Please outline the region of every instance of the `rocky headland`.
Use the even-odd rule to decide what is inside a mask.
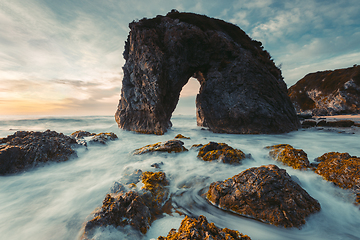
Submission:
[[[294,108],[287,94],[287,87],[283,80],[280,69],[276,67],[268,52],[264,50],[261,43],[252,39],[238,27],[229,23],[202,15],[190,13],[183,13],[173,10],[165,16],[160,16],[150,19],[143,19],[129,24],[130,30],[123,54],[126,62],[123,68],[124,74],[122,85],[121,96],[115,118],[120,128],[141,133],[162,134],[172,125],[170,119],[179,99],[180,91],[192,76],[198,80],[201,86],[196,99],[197,115],[197,122],[199,126],[208,127],[212,132],[235,133],[281,133],[295,130],[300,127]]]
[[[288,93],[290,98],[293,103],[298,114],[303,115],[325,116],[328,115],[353,114],[360,114],[360,66],[354,65],[353,67],[331,71],[324,71],[308,74],[294,85],[288,89]]]

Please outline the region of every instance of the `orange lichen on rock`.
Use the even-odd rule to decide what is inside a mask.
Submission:
[[[238,163],[246,157],[246,155],[241,150],[233,148],[224,143],[209,142],[209,143],[201,147],[197,156],[205,161],[212,161],[216,160],[220,161],[224,163],[229,163],[231,164]]]
[[[224,181],[215,182],[211,184],[207,193],[207,199],[213,204],[223,209],[227,210],[268,223],[278,226],[289,227],[296,227],[300,228],[305,222],[305,218],[312,213],[320,211],[320,204],[313,198],[297,183],[291,179],[284,169],[280,169],[275,165],[268,165],[266,166],[256,167],[248,169]]]
[[[292,145],[286,144],[277,144],[279,145],[275,145],[266,147],[268,149],[270,149],[269,153],[270,157],[277,161],[279,161],[288,166],[290,166],[294,168],[295,169],[305,169],[310,168],[310,163],[307,157],[307,154],[301,149],[296,149],[291,146]]]
[[[227,228],[223,228],[223,229],[216,227],[214,223],[208,223],[207,219],[204,216],[200,215],[198,219],[195,218],[191,218],[187,216],[182,220],[181,225],[178,230],[174,229],[171,229],[166,237],[159,236],[157,240],[176,240],[180,239],[185,240],[200,240],[204,239],[223,240],[250,240],[250,237],[239,232],[235,230],[231,230]]]
[[[142,182],[145,185],[141,188],[143,189],[145,194],[143,196],[144,199],[147,203],[150,209],[153,214],[159,214],[161,211],[161,209],[168,198],[169,196],[169,191],[168,187],[169,183],[166,178],[166,176],[164,172],[153,172],[147,171],[142,174],[141,178]]]
[[[136,155],[140,155],[145,153],[156,152],[167,152],[169,153],[174,152],[179,153],[177,152],[189,151],[182,145],[184,144],[182,141],[173,139],[175,140],[169,140],[165,142],[160,142],[153,144],[147,145],[138,149],[135,150],[133,154]]]
[[[181,134],[179,134],[175,136],[175,139],[190,139],[190,137],[186,137]]]
[[[360,157],[352,156],[347,153],[330,152],[325,154],[314,160],[320,163],[319,164],[314,172],[320,175],[325,179],[332,182],[338,186],[345,189],[351,189],[355,190],[360,189]]]

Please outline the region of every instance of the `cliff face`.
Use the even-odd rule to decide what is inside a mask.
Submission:
[[[345,69],[339,69],[332,71],[327,71],[312,73],[309,74],[300,80],[288,90],[289,96],[299,114],[326,115],[332,115],[345,114],[360,113],[360,66],[353,65],[355,66]]]
[[[173,11],[164,16],[158,16],[152,19],[144,19],[129,24],[130,30],[125,46],[124,57],[126,62],[123,68],[124,76],[122,83],[121,97],[115,117],[119,127],[128,130],[145,133],[163,134],[171,125],[170,118],[177,104],[181,90],[191,76],[195,77],[201,83],[200,91],[196,99],[198,125],[207,127],[214,132],[239,133],[276,133],[292,131],[300,127],[295,111],[287,94],[286,85],[282,79],[281,72],[270,59],[270,55],[262,49],[261,43],[250,39],[242,30],[235,25],[201,15]]]

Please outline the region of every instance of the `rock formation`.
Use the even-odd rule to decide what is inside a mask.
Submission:
[[[200,158],[204,160],[205,161],[217,161],[225,163],[233,164],[237,163],[237,164],[241,162],[241,160],[245,159],[246,157],[245,153],[238,149],[235,149],[231,147],[224,143],[209,142],[209,143],[203,146],[199,149],[198,158]]]
[[[135,150],[133,154],[136,155],[140,155],[145,153],[156,152],[167,152],[169,153],[174,152],[179,153],[177,152],[189,151],[183,146],[184,144],[183,142],[179,140],[173,139],[174,140],[169,140],[164,142],[160,142],[153,144],[147,145],[138,149]]]
[[[106,144],[107,141],[112,140],[112,141],[118,139],[117,135],[114,133],[110,132],[95,134],[97,133],[92,133],[85,131],[80,130],[71,134],[70,137],[76,139],[77,143],[82,145],[87,146],[87,142],[93,143],[97,143]],[[88,137],[90,138],[88,139],[84,139]]]
[[[325,179],[332,182],[336,185],[342,188],[352,190],[356,195],[356,202],[360,205],[360,158],[355,156],[351,156],[349,153],[329,152],[315,159],[315,161],[319,163],[316,168],[315,173],[319,174]]]
[[[124,74],[122,82],[121,98],[115,116],[116,121],[121,128],[142,133],[163,134],[172,125],[170,120],[172,113],[177,105],[182,88],[193,75],[200,83],[201,87],[196,99],[198,125],[207,127],[213,132],[236,133],[279,133],[288,132],[299,128],[299,123],[293,106],[287,94],[287,88],[281,75],[281,71],[276,67],[268,52],[264,51],[261,43],[251,39],[238,26],[216,19],[191,13],[180,13],[174,10],[165,16],[158,16],[152,19],[144,19],[129,24],[130,30],[125,46],[124,57],[126,62],[123,68]]]
[[[248,236],[238,232],[238,231],[225,228],[222,229],[215,226],[214,223],[208,223],[207,219],[204,216],[200,215],[198,219],[195,218],[191,218],[187,216],[182,220],[181,225],[178,230],[174,229],[171,229],[166,238],[161,236],[157,240],[176,240],[180,239],[185,240],[199,240],[206,239],[211,240],[209,239],[224,240],[250,240],[252,239]]]
[[[0,175],[16,173],[45,162],[52,161],[59,162],[68,160],[71,155],[76,156],[76,152],[72,149],[72,145],[76,145],[76,141],[72,138],[60,133],[48,130],[43,132],[23,131],[19,131],[5,138],[0,138]]]
[[[277,161],[279,161],[288,166],[290,166],[294,168],[295,169],[305,169],[310,168],[310,163],[308,159],[307,154],[301,149],[296,149],[291,146],[292,145],[286,144],[280,144],[276,145],[265,147],[271,150],[269,152],[270,157]]]
[[[345,114],[360,113],[360,66],[354,65],[355,66],[345,69],[339,69],[332,71],[326,71],[311,73],[307,75],[296,83],[296,84],[289,88],[288,93],[293,103],[298,114],[307,115],[307,114],[318,115],[334,115]]]
[[[143,172],[139,169],[121,182],[123,183],[116,182],[113,187],[111,193],[106,195],[101,209],[95,211],[94,216],[90,221],[86,222],[83,234],[81,239],[91,239],[97,227],[105,227],[111,225],[117,227],[127,233],[138,235],[135,239],[141,238],[141,234],[145,234],[150,227],[151,222],[155,219],[155,216],[162,213],[162,208],[169,197],[168,180],[167,180],[164,172]],[[143,185],[141,189],[137,190],[136,184],[141,180]],[[130,228],[125,229],[125,228],[130,226]]]
[[[274,165],[268,165],[266,166],[256,167],[248,169],[237,175],[224,181],[213,182],[210,186],[207,195],[207,199],[212,203],[220,208],[232,211],[242,215],[257,219],[261,221],[273,224],[277,226],[292,227],[299,227],[305,223],[305,217],[320,210],[320,204],[313,198],[290,177],[283,168],[281,169]]]

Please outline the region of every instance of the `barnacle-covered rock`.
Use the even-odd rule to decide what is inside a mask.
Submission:
[[[252,239],[248,236],[238,232],[238,231],[225,228],[219,228],[213,223],[208,223],[207,219],[201,214],[197,219],[186,216],[182,221],[178,231],[172,228],[166,237],[159,236],[157,240],[180,240],[178,239],[187,240],[200,240],[204,239],[223,240],[248,240]]]
[[[43,132],[25,131],[18,131],[13,134],[8,136],[5,138],[0,138],[0,175],[16,173],[45,162],[52,161],[60,162],[68,160],[70,156],[76,156],[76,152],[72,149],[72,145],[76,145],[76,141],[72,138],[61,133],[48,130]]]
[[[299,227],[305,223],[305,218],[309,215],[320,210],[320,204],[313,198],[297,183],[291,179],[284,169],[280,169],[275,165],[268,165],[266,166],[256,167],[248,169],[224,181],[215,182],[211,184],[207,193],[207,199],[213,204],[221,208],[268,223],[278,226],[289,227]]]
[[[219,161],[225,163],[233,164],[236,163],[240,163],[246,156],[241,150],[233,148],[224,143],[209,142],[209,143],[201,147],[197,156],[205,161]]]
[[[133,154],[136,155],[153,152],[166,152],[170,153],[173,152],[179,153],[177,152],[189,151],[183,146],[184,144],[182,141],[173,139],[175,140],[169,140],[164,142],[160,142],[153,144],[147,145],[138,149],[135,150]]]
[[[293,167],[295,169],[305,169],[310,168],[310,163],[307,157],[307,154],[301,149],[296,149],[291,146],[292,145],[286,144],[280,144],[276,145],[265,147],[271,150],[269,152],[270,157],[277,161],[279,161],[286,165]]]
[[[332,182],[336,185],[342,188],[352,190],[357,195],[356,200],[357,203],[360,203],[360,158],[355,156],[351,156],[349,153],[329,152],[315,159],[316,162],[318,162],[315,172],[320,175],[325,179]]]

